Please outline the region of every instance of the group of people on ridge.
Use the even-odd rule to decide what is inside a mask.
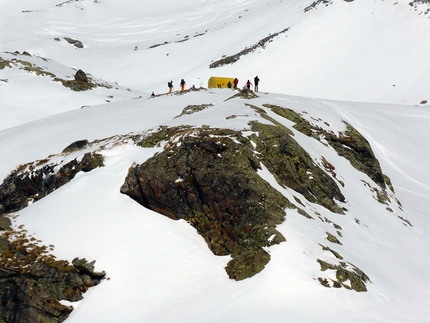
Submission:
[[[184,79],[181,79],[180,83],[181,91],[181,92],[184,91],[186,83]],[[169,81],[171,82],[168,82],[169,93],[171,93],[173,89],[173,81]]]
[[[252,85],[254,87],[254,91],[258,92],[258,87],[260,80],[258,76],[254,76],[254,84],[252,84],[248,79],[243,88],[244,89],[250,89]],[[229,88],[233,88],[232,87],[237,90],[239,81],[236,77],[235,79],[234,77],[233,84],[229,81],[227,85],[228,87]],[[185,87],[186,83],[184,79],[181,79],[180,84],[181,92],[185,91]],[[168,84],[168,89],[169,89],[168,93],[171,93],[173,90],[173,81],[169,81]],[[153,93],[152,91],[151,97],[155,97],[154,91]]]
[[[252,85],[253,86],[255,91],[258,92],[258,87],[260,80],[258,76],[255,76],[254,79],[254,85],[251,83],[249,79],[248,79],[243,88],[244,90],[245,88],[250,89]],[[239,81],[236,77],[233,81],[233,84],[229,81],[227,85],[229,87],[227,88],[232,88],[237,89],[237,88]]]

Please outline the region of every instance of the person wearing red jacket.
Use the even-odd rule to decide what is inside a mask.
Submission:
[[[248,81],[247,79],[246,86],[249,90],[250,88],[252,85],[252,84],[249,79]]]
[[[233,82],[234,84],[234,89],[236,89],[238,85],[239,80],[236,78],[235,78]]]

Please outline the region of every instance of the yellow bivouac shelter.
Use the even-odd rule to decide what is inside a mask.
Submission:
[[[208,88],[228,88],[228,83],[230,80],[231,86],[232,89],[234,87],[233,80],[234,82],[234,78],[224,77],[216,77],[212,76],[214,77],[210,77],[208,81]]]

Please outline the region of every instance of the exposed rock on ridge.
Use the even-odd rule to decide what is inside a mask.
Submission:
[[[344,197],[334,180],[329,176],[318,166],[313,161],[309,155],[290,135],[287,127],[267,125],[256,122],[252,124],[252,130],[257,131],[259,136],[252,136],[253,141],[257,144],[256,149],[260,154],[259,158],[264,165],[270,170],[280,184],[293,189],[302,195],[311,202],[320,204],[333,212],[339,213],[343,214],[343,210],[334,200],[344,201]]]
[[[91,287],[99,284],[105,278],[106,272],[94,272],[94,262],[89,263],[84,259],[75,258],[71,263],[64,260],[57,260],[50,252],[54,247],[41,245],[39,240],[27,234],[26,230],[19,228],[16,232],[7,226],[1,226],[3,231],[0,240],[0,322],[12,322],[17,323],[40,322],[55,323],[64,321],[73,310],[73,306],[63,305],[58,301],[65,300],[72,302],[83,299],[82,294]],[[8,219],[1,215],[0,219]]]
[[[243,56],[251,53],[255,51],[260,48],[265,48],[267,44],[271,42],[273,39],[281,34],[285,33],[289,30],[290,26],[281,31],[273,33],[254,44],[248,47],[247,47],[240,52],[233,55],[225,56],[225,55],[220,59],[213,62],[208,66],[211,68],[215,68],[223,66],[228,64],[232,64],[236,62]]]
[[[320,141],[322,137],[327,141],[329,145],[333,147],[339,155],[349,160],[352,166],[358,170],[366,174],[377,184],[382,188],[385,189],[385,179],[388,178],[383,175],[379,162],[374,154],[368,141],[355,129],[350,125],[346,123],[346,130],[342,133],[337,134],[325,130],[312,124],[305,119],[298,113],[290,109],[285,108],[273,105],[265,105],[265,107],[270,108],[274,112],[281,116],[286,118],[296,123],[293,127],[306,135],[314,138]]]
[[[204,237],[210,249],[217,255],[230,255],[234,258],[228,265],[226,269],[230,277],[239,280],[250,277],[261,271],[271,258],[263,248],[286,240],[276,229],[276,225],[284,221],[285,207],[297,208],[257,174],[263,163],[276,176],[281,185],[292,188],[313,202],[318,203],[340,214],[342,210],[333,199],[343,200],[344,198],[333,179],[312,162],[311,158],[294,140],[286,128],[265,125],[255,122],[252,126],[252,130],[257,133],[248,138],[237,132],[228,129],[190,128],[164,128],[144,139],[140,145],[147,147],[167,140],[164,151],[156,155],[140,165],[132,165],[121,189],[122,193],[126,194],[144,206],[173,219],[186,219]]]
[[[105,276],[105,272],[94,272],[94,261],[89,263],[84,259],[75,258],[71,264],[65,260],[57,260],[52,253],[53,246],[42,246],[38,240],[30,236],[21,227],[18,231],[13,231],[10,219],[3,214],[18,211],[29,204],[42,198],[72,180],[77,173],[81,171],[87,172],[103,165],[103,156],[95,152],[88,152],[67,162],[53,162],[48,159],[20,166],[7,177],[0,187],[0,240],[0,322],[12,322],[17,323],[38,322],[55,323],[64,321],[72,311],[74,307],[61,304],[59,300],[78,301],[82,299],[82,293],[92,286],[98,285]],[[78,151],[86,147],[89,141],[83,140],[73,143],[64,149],[63,156]]]
[[[60,167],[58,164],[41,161],[20,166],[8,176],[0,186],[0,214],[8,213],[17,211],[23,208],[33,201],[39,200],[70,181],[78,172],[82,171],[87,172],[103,165],[103,156],[95,152],[84,154],[80,161],[76,158],[65,164]]]
[[[226,269],[230,277],[239,280],[250,277],[261,271],[271,256],[262,248],[286,240],[275,228],[285,218],[285,207],[289,204],[286,198],[274,189],[257,174],[260,164],[253,154],[250,142],[239,133],[231,130],[215,129],[165,129],[172,134],[171,144],[163,151],[142,164],[131,167],[121,191],[148,208],[174,219],[186,219],[204,237],[210,249],[217,255],[232,255],[233,259]],[[178,138],[181,145],[174,144]]]

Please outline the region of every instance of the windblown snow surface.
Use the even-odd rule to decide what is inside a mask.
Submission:
[[[48,76],[28,72],[17,62],[0,70],[0,177],[4,178],[19,165],[59,153],[72,142],[82,139],[92,140],[110,138],[104,150],[105,166],[87,173],[80,173],[69,183],[48,196],[17,213],[13,226],[24,225],[25,229],[46,244],[54,244],[57,258],[71,260],[77,256],[96,261],[96,270],[106,270],[108,279],[86,293],[67,321],[73,323],[116,322],[428,322],[430,317],[430,166],[428,125],[430,121],[430,70],[428,61],[430,26],[428,4],[403,1],[333,1],[312,5],[311,1],[225,1],[185,0],[181,1],[93,0],[72,1],[50,0],[3,0],[0,6],[0,58],[29,61],[63,79],[71,79],[78,68],[109,86],[83,92],[73,92]],[[398,203],[392,198],[389,206],[377,202],[371,188],[377,185],[327,146],[296,131],[295,138],[319,164],[323,156],[334,165],[344,187],[346,215],[335,214],[302,198],[307,213],[317,215],[313,221],[288,208],[286,219],[278,228],[288,241],[267,249],[272,259],[263,271],[252,278],[238,282],[229,279],[224,269],[230,257],[214,257],[201,236],[184,221],[174,221],[142,207],[118,191],[132,163],[142,163],[163,148],[142,149],[125,139],[120,146],[113,143],[122,135],[143,133],[164,126],[184,125],[222,127],[246,131],[250,120],[266,122],[240,98],[225,101],[234,94],[229,89],[211,89],[179,95],[173,94],[150,98],[150,92],[164,93],[171,79],[177,88],[182,77],[188,86],[206,87],[209,76],[239,77],[240,85],[257,75],[261,78],[259,97],[252,100],[252,105],[274,104],[295,110],[314,123],[335,132],[345,130],[344,120],[364,135],[371,145],[384,173],[391,179]],[[370,278],[367,292],[322,287],[316,277],[331,277],[331,272],[322,272],[316,258],[335,263],[334,254],[323,250],[319,244],[327,245],[326,232],[334,232],[332,221],[342,227],[342,245],[333,246],[346,260],[363,270]],[[209,65],[225,56],[234,55],[275,33],[280,33],[233,64],[211,69]],[[296,192],[278,186],[270,173],[263,169],[260,175],[295,203]],[[213,103],[213,106],[198,113],[177,117],[187,105]],[[78,48],[67,42],[64,36],[81,41],[84,48]],[[291,124],[267,111],[270,115],[291,128]],[[21,55],[25,51],[33,56]]]

